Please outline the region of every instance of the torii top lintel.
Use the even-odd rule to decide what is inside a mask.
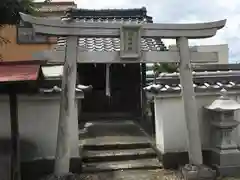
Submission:
[[[120,28],[124,25],[121,23],[115,23],[93,22],[86,22],[66,21],[40,17],[36,17],[22,13],[20,13],[21,17],[23,21],[28,22],[32,24],[34,28],[36,33],[39,33],[54,36],[69,36],[92,37],[120,37]],[[214,36],[218,30],[224,27],[226,23],[226,20],[219,20],[221,21],[209,22],[205,23],[185,24],[164,24],[154,23],[138,24],[141,29],[141,37],[151,37],[172,38],[185,37],[189,39],[208,38]],[[132,22],[131,25],[135,25]]]

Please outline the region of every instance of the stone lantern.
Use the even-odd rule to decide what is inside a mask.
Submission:
[[[229,175],[232,176],[235,174],[240,174],[240,152],[237,145],[231,138],[232,131],[239,125],[238,121],[234,119],[234,112],[240,108],[240,104],[227,96],[227,92],[224,88],[221,91],[221,96],[214,101],[210,105],[205,107],[209,111],[210,119],[210,123],[212,131],[211,132],[211,156],[210,163],[216,167],[220,174],[220,175],[227,176]]]

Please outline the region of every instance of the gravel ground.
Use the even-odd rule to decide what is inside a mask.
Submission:
[[[182,180],[181,176],[177,173],[173,171],[159,170],[125,170],[127,171],[122,171],[104,172],[91,174],[73,175],[68,175],[64,177],[58,177],[50,176],[46,178],[42,179],[43,180]]]
[[[59,177],[49,176],[45,178],[41,179],[42,180],[183,180],[183,179],[179,172],[175,171],[161,170],[128,170],[126,171],[121,171],[105,172],[90,174],[80,174],[82,175],[74,174],[69,174],[63,177]],[[215,180],[240,180],[240,178],[228,177],[219,177]]]

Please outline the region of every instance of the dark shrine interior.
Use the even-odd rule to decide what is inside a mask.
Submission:
[[[104,115],[113,116],[117,114],[134,116],[140,116],[141,112],[141,68],[140,64],[112,64],[110,67],[110,75],[109,79],[110,83],[110,97],[106,96],[106,64],[78,64],[78,76],[80,84],[89,85],[93,85],[93,91],[85,93],[85,97],[82,103],[82,107],[81,109],[83,114],[100,114]]]

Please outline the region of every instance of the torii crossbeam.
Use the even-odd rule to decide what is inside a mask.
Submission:
[[[188,43],[188,39],[193,39],[208,38],[214,36],[218,30],[225,26],[226,20],[207,23],[189,24],[134,24],[136,23],[125,24],[119,23],[79,22],[68,20],[64,21],[60,20],[36,17],[31,16],[21,13],[22,20],[32,24],[35,31],[37,33],[53,36],[62,36],[66,37],[66,47],[59,47],[54,50],[42,53],[43,59],[56,62],[64,62],[64,73],[63,75],[61,104],[59,125],[58,138],[58,149],[56,153],[55,172],[57,175],[69,172],[69,159],[70,159],[68,142],[69,140],[68,134],[69,130],[68,124],[74,104],[76,76],[76,63],[137,63],[168,62],[180,62],[180,77],[182,88],[182,94],[184,105],[185,116],[188,132],[189,158],[191,164],[198,165],[202,165],[202,157],[201,144],[195,96],[192,78],[191,62],[214,62],[218,61],[218,57],[217,53],[207,53],[190,51]],[[119,51],[111,52],[88,52],[85,47],[78,47],[78,37],[120,37],[120,47]],[[154,38],[167,38],[176,39],[178,49],[175,51],[151,51],[149,52],[141,50],[141,37]]]

